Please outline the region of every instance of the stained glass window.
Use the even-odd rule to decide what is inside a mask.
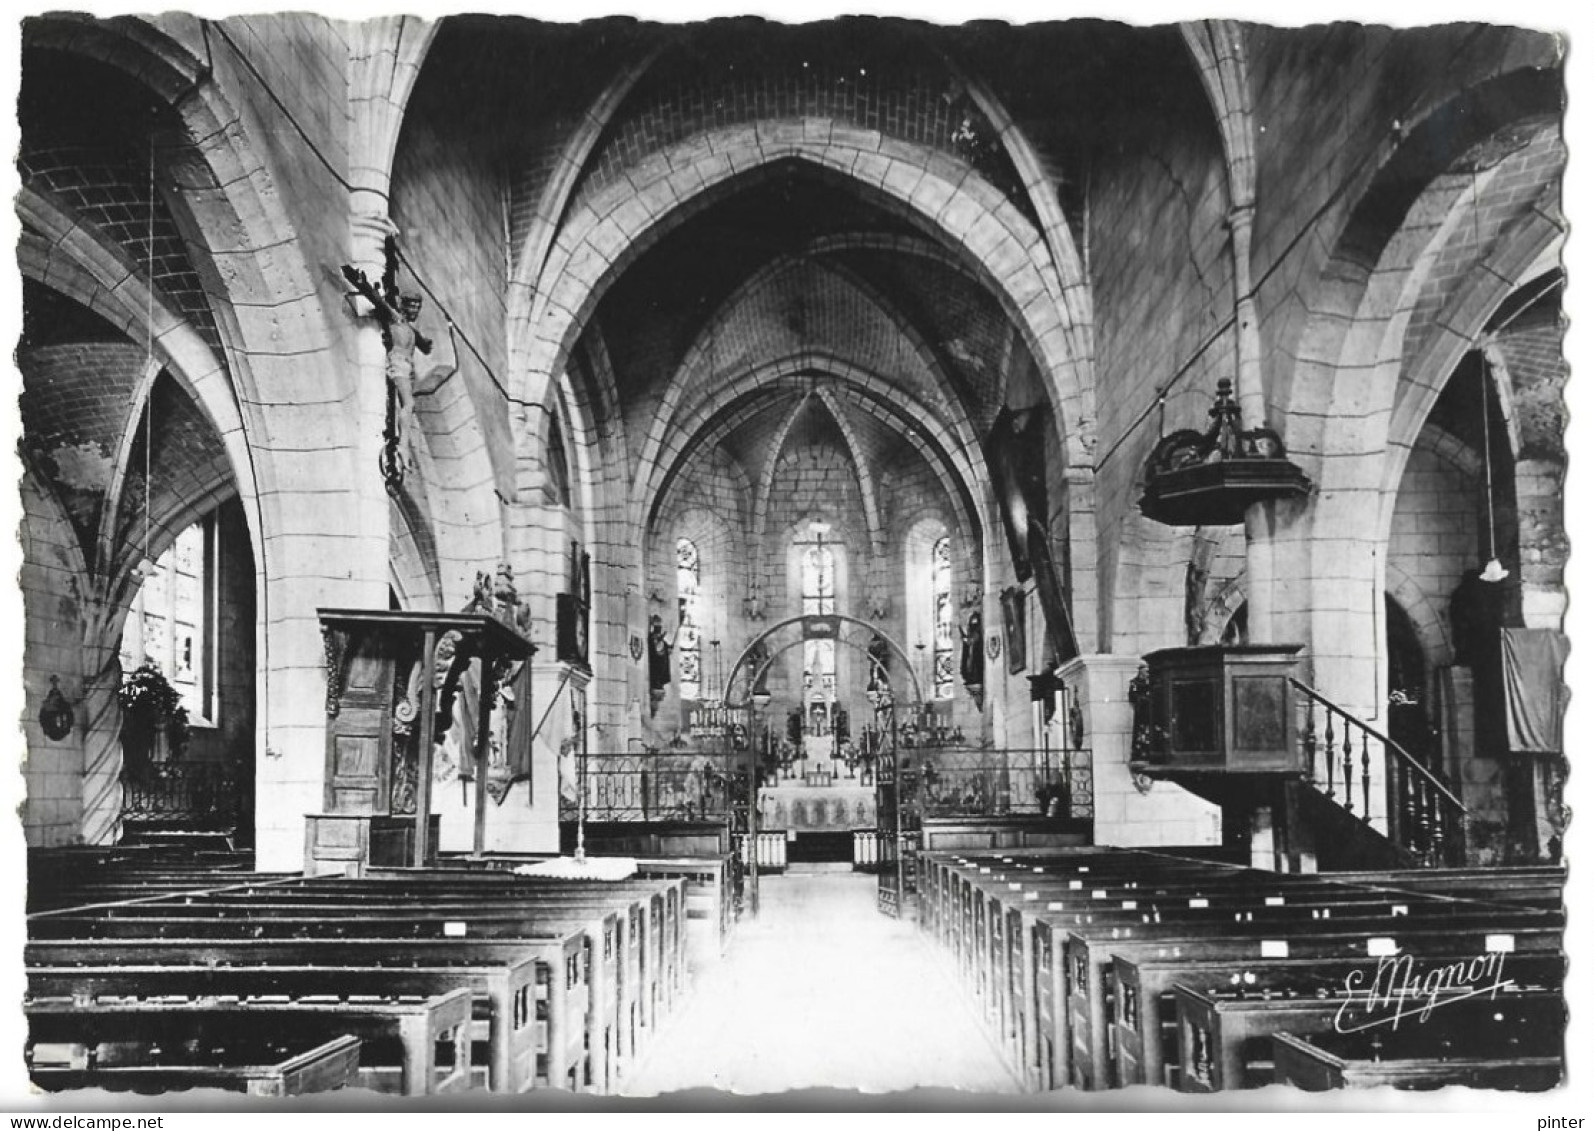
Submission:
[[[953,699],[957,666],[955,642],[956,633],[952,595],[952,569],[949,537],[942,537],[933,544],[931,554],[931,585],[934,643],[933,694],[936,699]]]
[[[702,696],[701,601],[701,563],[697,545],[689,539],[681,538],[676,543],[676,564],[679,629],[676,641],[675,652],[681,699],[697,700]]]
[[[836,612],[835,558],[832,550],[820,540],[803,548],[801,562],[802,584],[802,611],[804,615],[830,615]],[[836,665],[835,642],[831,640],[807,640],[804,646],[804,696],[811,701],[833,701],[836,689]]]
[[[204,723],[214,720],[214,679],[209,666],[213,657],[209,639],[214,607],[213,589],[215,584],[213,519],[205,519],[186,528],[158,560],[136,596],[123,630],[120,659],[124,673],[146,663],[155,663],[182,697],[191,722]]]

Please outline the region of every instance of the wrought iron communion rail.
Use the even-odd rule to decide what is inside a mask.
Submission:
[[[923,817],[963,817],[1030,814],[1089,821],[1094,815],[1094,786],[1091,750],[1006,749],[949,746],[921,747],[897,752],[902,772],[918,772]],[[662,752],[588,755],[576,780],[564,782],[560,803],[561,820],[576,820],[581,789],[585,789],[587,821],[675,821],[712,820],[728,817],[747,792],[747,756],[736,752]],[[837,786],[874,787],[874,768],[866,763],[851,775],[825,779]],[[766,769],[763,785],[800,784]]]
[[[122,818],[128,820],[199,829],[232,827],[238,820],[241,806],[238,775],[230,763],[165,761],[122,772]]]
[[[729,818],[736,804],[747,796],[745,755],[661,752],[652,754],[603,755],[590,753],[576,781],[561,783],[560,820],[575,821],[580,806],[578,789],[586,788],[586,820],[595,822],[616,821],[693,821]]]
[[[920,759],[922,811],[924,817],[964,817],[1033,814],[1062,818],[1091,819],[1094,815],[1092,754],[1088,749],[1065,751],[1026,749],[937,748],[914,751]]]

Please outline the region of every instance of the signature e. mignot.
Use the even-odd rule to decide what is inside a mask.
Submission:
[[[1394,1029],[1408,1017],[1424,1023],[1437,1009],[1484,995],[1492,995],[1515,984],[1504,976],[1505,952],[1492,952],[1420,970],[1411,954],[1391,955],[1380,958],[1375,968],[1350,971],[1343,982],[1348,998],[1336,1012],[1334,1025],[1337,1032],[1348,1033],[1384,1026]]]

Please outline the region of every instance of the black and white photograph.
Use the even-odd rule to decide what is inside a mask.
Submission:
[[[5,479],[3,716],[15,720],[0,948],[0,1109],[22,1112],[649,1110],[650,1103],[776,1110],[1299,1111],[1499,1110],[1525,1131],[1588,1114],[1578,910],[1575,735],[1594,726],[1579,610],[1576,440],[1574,235],[1578,29],[1554,8],[1357,12],[1097,11],[933,9],[467,9],[41,11],[7,17],[13,113]]]

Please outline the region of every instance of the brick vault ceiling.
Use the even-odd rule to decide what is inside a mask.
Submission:
[[[75,301],[29,281],[24,286],[24,332],[15,356],[24,381],[19,403],[23,425],[22,448],[33,468],[47,481],[69,517],[90,567],[97,565],[98,533],[116,476],[118,458],[125,459],[127,468],[114,530],[113,553],[119,555],[140,550],[143,509],[144,436],[137,432],[123,453],[146,360],[144,349]],[[164,374],[157,383],[150,420],[153,431],[149,475],[156,488],[150,502],[155,522],[189,500],[231,484],[232,476],[220,436],[191,398]]]
[[[202,166],[191,161],[191,147],[177,140],[166,114],[154,112],[147,90],[109,66],[47,50],[26,53],[17,111],[25,144],[17,159],[22,180],[122,252],[131,266],[154,277],[159,290],[192,324],[218,357],[223,356],[214,312],[163,194],[175,179],[189,181]],[[155,138],[156,191],[152,202],[150,187],[150,137]]]

